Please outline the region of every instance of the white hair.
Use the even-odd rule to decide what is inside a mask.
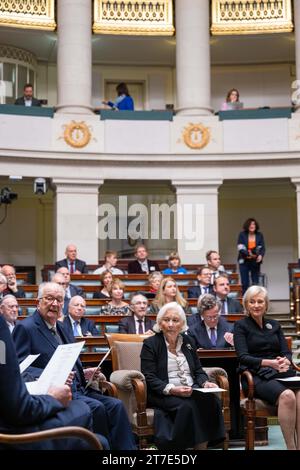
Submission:
[[[163,318],[168,311],[173,310],[178,314],[183,323],[181,330],[181,332],[185,332],[188,328],[185,313],[182,307],[176,302],[170,302],[161,307],[157,315],[155,325],[153,326],[153,330],[157,333],[161,331],[160,324]]]
[[[64,297],[65,294],[63,289],[62,286],[54,282],[44,282],[39,285],[38,294],[38,299],[40,299],[44,296],[44,292],[47,288],[49,291],[49,289],[57,291]]]

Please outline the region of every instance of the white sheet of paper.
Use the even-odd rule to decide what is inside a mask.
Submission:
[[[204,393],[213,393],[227,391],[224,389],[220,388],[216,386],[217,387],[211,388],[194,388],[193,391],[198,391]]]
[[[47,394],[50,386],[60,386],[64,385],[85,343],[83,340],[82,342],[59,345],[39,378],[36,382],[30,382],[29,386],[26,384],[28,391],[32,394]]]
[[[300,376],[296,376],[292,377],[282,378],[277,378],[276,380],[288,382],[295,382],[300,381]]]
[[[35,355],[30,355],[25,358],[19,365],[20,369],[20,373],[22,374],[35,360],[41,354],[37,354]]]

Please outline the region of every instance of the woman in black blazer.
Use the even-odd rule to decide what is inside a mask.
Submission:
[[[208,377],[202,368],[195,348],[191,338],[185,334],[187,327],[185,314],[181,306],[174,302],[162,306],[157,316],[157,322],[152,329],[157,333],[144,341],[141,356],[141,369],[146,379],[147,387],[148,405],[155,408],[154,422],[155,430],[155,442],[159,448],[167,450],[192,448],[199,449],[206,448],[208,441],[218,442],[224,440],[225,436],[224,425],[219,398],[212,393],[202,393],[193,389],[216,387],[214,383],[209,382]]]
[[[260,267],[265,253],[265,246],[263,234],[259,230],[259,223],[253,218],[248,218],[243,225],[243,231],[239,233],[238,242],[238,260],[240,271],[243,294],[245,293],[249,286],[249,273],[251,275],[252,284],[257,285],[259,282]]]
[[[299,382],[280,382],[277,378],[293,377],[297,372],[291,367],[292,355],[289,350],[279,322],[271,319],[266,320],[264,317],[268,309],[269,301],[267,291],[263,286],[251,286],[244,295],[243,302],[247,317],[234,323],[234,342],[239,362],[240,371],[249,369],[253,376],[256,397],[266,401],[274,406],[278,404],[278,417],[282,432],[288,449],[293,450],[300,449],[300,397]],[[243,388],[247,386],[246,383],[242,383]]]

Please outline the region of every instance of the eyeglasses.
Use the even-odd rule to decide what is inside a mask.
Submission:
[[[214,321],[218,319],[219,317],[219,315],[214,315],[216,316],[205,316],[204,318],[208,320]]]
[[[60,297],[56,297],[49,295],[45,295],[47,296],[43,296],[42,299],[46,299],[44,300],[49,303],[54,303],[52,302],[57,301],[57,303],[62,304],[64,303],[64,299]]]
[[[179,370],[177,372],[177,376],[179,377],[180,381],[181,384],[186,386],[188,385],[188,381],[186,376],[183,364],[184,360],[182,363],[178,357],[174,358],[176,359],[177,366]]]

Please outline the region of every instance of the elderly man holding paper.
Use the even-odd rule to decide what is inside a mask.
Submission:
[[[34,314],[21,322],[16,327],[13,334],[19,361],[23,360],[30,354],[40,354],[28,371],[32,377],[39,377],[59,344],[66,344],[74,342],[74,338],[69,335],[61,322],[57,321],[60,315],[64,299],[64,293],[62,287],[55,283],[42,283],[39,288],[37,309]],[[87,381],[95,371],[88,368],[86,375],[80,360],[77,360],[74,367],[75,373],[75,380],[73,386],[73,398],[79,399],[87,403],[93,413],[94,431],[104,435],[109,439],[110,447],[114,450],[130,450],[137,449],[125,409],[121,401],[114,398],[105,396],[90,387],[85,389]]]

